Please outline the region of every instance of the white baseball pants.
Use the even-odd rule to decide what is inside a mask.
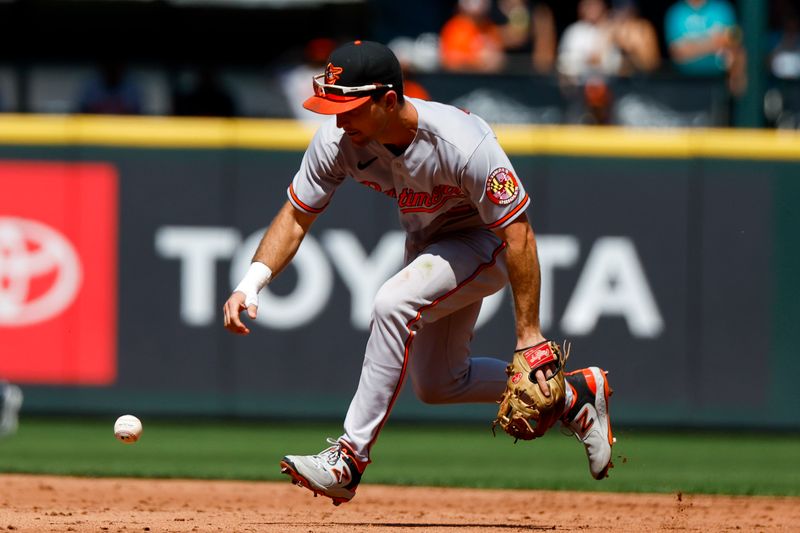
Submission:
[[[405,378],[409,373],[416,395],[427,403],[496,402],[505,389],[507,361],[485,357],[470,357],[470,343],[483,298],[496,292],[507,284],[507,273],[503,253],[505,245],[491,230],[477,229],[454,234],[431,244],[417,254],[407,257],[407,265],[380,288],[375,298],[371,327],[358,388],[346,415],[342,439],[350,445],[362,461],[369,461],[370,451],[399,394]]]

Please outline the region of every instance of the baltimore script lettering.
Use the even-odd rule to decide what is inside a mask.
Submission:
[[[398,196],[398,205],[402,212],[427,211],[435,211],[442,207],[447,200],[464,196],[463,192],[459,187],[447,185],[438,185],[433,188],[432,193],[424,192],[419,192],[409,188],[404,188]]]

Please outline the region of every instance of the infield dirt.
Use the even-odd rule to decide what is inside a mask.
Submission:
[[[457,532],[576,531],[588,532],[651,531],[765,531],[796,531],[800,520],[800,498],[656,494],[592,493],[404,487],[362,484],[354,501],[335,508],[327,498],[314,498],[311,493],[289,483],[221,481],[86,478],[15,475],[1,475],[0,480],[0,531],[31,532],[279,532],[284,533],[348,532]]]

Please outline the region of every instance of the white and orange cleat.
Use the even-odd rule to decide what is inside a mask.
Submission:
[[[574,393],[572,405],[562,419],[563,424],[585,447],[591,474],[594,478],[599,480],[608,476],[608,470],[614,466],[611,460],[611,450],[616,441],[613,436],[609,412],[609,398],[613,392],[608,383],[606,372],[597,367],[590,367],[565,374],[566,381],[572,388]]]
[[[295,455],[287,455],[280,462],[281,472],[292,477],[293,483],[311,490],[315,496],[320,494],[332,499],[335,506],[349,501],[355,496],[355,492],[366,464],[358,461],[346,443],[329,438],[328,443],[332,445],[318,454],[305,456]]]

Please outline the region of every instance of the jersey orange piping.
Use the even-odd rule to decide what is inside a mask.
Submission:
[[[320,213],[327,207],[327,203],[320,208],[314,208],[304,203],[298,198],[293,189],[293,184],[290,184],[288,191],[292,200],[302,209],[311,213],[316,214]]]
[[[528,206],[529,201],[529,197],[526,192],[526,194],[522,201],[510,212],[500,219],[493,223],[487,226],[490,229],[500,226],[512,217],[522,209]]]

